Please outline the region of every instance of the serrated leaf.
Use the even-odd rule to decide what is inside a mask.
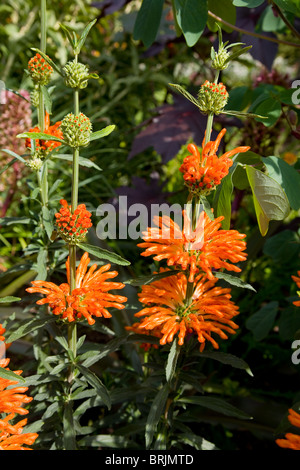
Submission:
[[[130,262],[118,255],[113,252],[111,252],[102,248],[84,243],[81,243],[77,245],[83,250],[95,256],[100,259],[105,259],[111,262],[119,265],[126,266],[130,265]]]
[[[255,292],[257,291],[249,284],[243,281],[239,278],[236,276],[231,275],[227,273],[222,272],[218,271],[220,272],[215,272],[214,275],[217,278],[223,280],[231,285],[238,287],[245,288],[249,289]]]
[[[153,440],[154,435],[157,429],[158,424],[164,412],[169,392],[169,387],[166,383],[159,391],[153,401],[147,419],[145,431],[146,448],[149,448]]]

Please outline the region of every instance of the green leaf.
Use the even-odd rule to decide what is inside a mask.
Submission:
[[[93,141],[104,137],[108,135],[112,132],[113,132],[116,126],[114,125],[110,125],[98,131],[94,132],[90,135],[90,141]]]
[[[26,225],[31,223],[33,221],[29,218],[20,216],[22,217],[6,217],[0,218],[0,225],[3,226],[8,226],[16,224],[24,224]]]
[[[40,54],[46,61],[59,75],[63,76],[63,72],[62,71],[53,61],[50,57],[49,57],[43,52],[37,48],[30,48],[34,51]]]
[[[283,265],[291,262],[299,257],[300,249],[300,240],[299,235],[295,232],[291,230],[286,229],[278,233],[267,239],[264,245],[263,250],[264,254],[271,257],[276,264],[282,264]]]
[[[86,436],[79,441],[79,445],[85,447],[109,448],[118,449],[126,448],[129,444],[132,445],[128,440],[128,439],[123,436],[103,434],[93,436]]]
[[[77,445],[76,442],[76,435],[73,416],[72,403],[70,402],[66,402],[64,406],[63,425],[63,437],[65,450],[76,450]]]
[[[232,61],[236,59],[241,55],[246,53],[253,47],[251,46],[247,46],[243,48],[236,51],[231,54],[230,55],[225,61],[225,63]]]
[[[169,392],[169,387],[166,383],[159,391],[153,401],[150,410],[146,423],[145,434],[146,443],[146,447],[148,450],[153,440],[154,435],[157,429],[158,424],[164,412]]]
[[[199,103],[195,97],[193,96],[188,92],[181,86],[177,84],[174,84],[170,83],[168,84],[174,88],[187,99],[200,109],[200,107]]]
[[[180,347],[178,344],[177,340],[175,339],[172,344],[169,352],[166,364],[166,378],[167,382],[170,382],[174,376],[175,375],[177,362],[180,352]]]
[[[293,13],[298,16],[300,16],[300,1],[298,0],[274,0],[274,4],[275,2],[279,7],[280,8],[286,11]]]
[[[41,90],[43,95],[45,105],[45,109],[50,115],[52,112],[52,101],[48,90],[46,86],[41,86]]]
[[[72,47],[73,50],[75,46],[74,35],[74,30],[68,26],[63,24],[60,24],[61,29],[62,29],[65,34],[66,38],[68,39],[70,44]]]
[[[291,341],[297,337],[297,333],[300,329],[300,322],[299,307],[292,305],[282,310],[278,323],[279,333],[280,338],[285,341]]]
[[[138,12],[135,23],[134,27],[133,36],[134,40],[141,40],[147,49],[153,43],[157,35],[159,28],[162,15],[163,9],[164,0],[143,0],[142,4]]]
[[[36,140],[48,140],[63,143],[61,144],[65,144],[67,143],[63,140],[55,136],[49,134],[38,132],[26,132],[17,135],[17,138],[28,138]]]
[[[260,341],[265,338],[266,338],[273,326],[278,310],[279,305],[277,301],[272,301],[264,306],[255,313],[249,317],[246,323],[246,327],[253,333],[255,341]]]
[[[231,367],[241,369],[246,371],[249,375],[253,376],[253,375],[248,364],[242,359],[238,357],[228,353],[225,353],[217,351],[204,351],[202,352],[197,354],[197,356],[206,358],[216,360],[226,365],[230,365]]]
[[[25,164],[26,162],[26,161],[23,157],[8,149],[1,149],[1,152],[4,152],[18,160]],[[13,163],[14,162],[10,162],[7,167],[11,166]],[[2,171],[2,172],[5,171],[6,167]]]
[[[207,408],[219,413],[229,416],[241,419],[253,419],[248,414],[240,410],[234,406],[221,399],[213,397],[203,397],[194,396],[190,397],[185,397],[178,400],[177,403],[193,404]]]
[[[57,321],[54,315],[50,316],[51,315],[40,318],[36,318],[29,320],[27,319],[19,323],[19,326],[7,336],[5,338],[6,342],[9,343],[13,342],[20,338],[29,334],[30,333],[47,325],[48,323]]]
[[[237,6],[238,7],[243,7],[254,8],[261,5],[263,2],[264,4],[264,0],[233,0],[233,5]]]
[[[154,273],[148,276],[142,276],[138,278],[124,281],[125,284],[127,284],[138,287],[144,285],[149,284],[153,282],[176,274],[182,271],[178,270],[169,270],[171,271],[167,271],[159,273]]]
[[[42,218],[44,227],[48,236],[49,240],[51,240],[51,238],[54,228],[51,215],[49,209],[45,206],[43,206],[42,209]]]
[[[270,220],[283,220],[288,214],[290,210],[289,202],[284,191],[278,183],[272,178],[260,171],[250,166],[246,165],[246,170],[249,182],[252,190],[255,210],[260,231],[263,236],[265,236],[268,230]]]
[[[236,9],[231,0],[208,0],[208,10],[229,23],[235,26],[236,18]],[[218,23],[223,30],[229,33],[232,32],[232,28],[222,23],[218,22],[213,18],[209,16],[208,18],[207,25],[210,30],[214,32],[218,31]]]
[[[1,175],[9,168],[16,163],[19,159],[20,158],[15,158],[13,159],[4,166],[2,167],[0,171],[0,175]],[[24,159],[23,164],[25,161]],[[2,148],[1,151],[3,151]]]
[[[79,156],[79,160],[78,158],[79,165],[85,167],[90,168],[94,168],[98,170],[98,171],[102,171],[102,169],[96,164],[91,160],[88,159],[84,157]],[[73,157],[72,155],[64,154],[53,154],[51,157],[73,162]]]
[[[191,47],[195,45],[202,34],[205,28],[208,16],[207,0],[174,0],[175,12],[176,19],[179,26],[182,31],[188,46]]]
[[[0,367],[0,377],[7,380],[21,382],[25,382],[25,379],[17,374],[16,374],[12,371],[4,369],[6,368]]]
[[[105,259],[111,262],[119,265],[126,266],[130,265],[130,262],[118,255],[113,252],[111,252],[102,248],[84,243],[81,243],[77,245],[83,250],[95,256],[100,259]]]
[[[12,296],[8,296],[4,297],[0,297],[0,303],[9,303],[19,301],[21,300],[21,298]]]
[[[214,220],[214,214],[208,201],[206,197],[204,196],[200,196],[200,202],[203,206],[203,208],[206,214],[207,214],[210,219],[210,220]]]
[[[280,158],[273,156],[269,156],[264,159],[264,163],[267,169],[268,175],[279,183],[284,190],[290,203],[291,209],[298,210],[300,207],[300,175],[296,169],[290,165]]]
[[[97,21],[97,18],[87,24],[82,33],[81,36],[74,49],[74,54],[77,55],[79,54],[84,44],[88,34],[89,34],[89,32],[93,26]]]
[[[214,213],[216,217],[223,216],[224,218],[222,222],[222,229],[229,230],[230,226],[231,218],[231,199],[233,191],[232,172],[228,173],[223,179],[221,183],[217,188],[215,192],[213,204],[214,208]]]
[[[47,247],[41,247],[38,253],[36,265],[37,274],[36,279],[39,280],[46,280],[47,276],[47,264],[48,252],[46,248]]]
[[[81,374],[82,374],[89,384],[96,390],[98,395],[100,396],[107,407],[109,410],[111,407],[111,400],[108,392],[106,388],[98,376],[97,376],[87,368],[83,366],[78,364],[76,366]]]
[[[281,103],[273,97],[271,97],[266,99],[257,105],[253,110],[256,114],[263,116],[261,117],[255,117],[256,120],[263,123],[267,127],[274,125],[277,121],[281,115],[282,111]]]
[[[223,272],[216,272],[215,271],[214,276],[232,285],[237,287],[246,288],[256,292],[256,290],[249,284],[243,281],[239,278],[236,276],[231,275]]]

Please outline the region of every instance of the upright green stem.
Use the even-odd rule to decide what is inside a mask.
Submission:
[[[78,204],[78,195],[79,173],[79,149],[74,147],[73,152],[72,175],[72,186],[71,205],[71,209],[73,213],[76,209]],[[76,288],[76,245],[69,245],[70,278],[70,293]],[[70,323],[68,331],[68,341],[69,347],[73,353],[75,359],[77,353],[76,349],[77,337],[77,331],[76,322],[72,322],[74,323]],[[79,91],[75,88],[74,95],[74,114],[77,115],[79,114]],[[75,56],[75,60],[77,61],[77,56]],[[72,371],[70,375],[73,375]],[[69,379],[70,382],[70,376]]]

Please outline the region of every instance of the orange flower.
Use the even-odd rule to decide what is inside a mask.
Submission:
[[[46,297],[37,301],[38,305],[48,304],[52,310],[53,314],[58,315],[70,322],[86,318],[90,326],[96,322],[93,317],[101,317],[108,318],[112,316],[106,309],[110,307],[120,309],[124,308],[123,302],[127,301],[127,297],[108,293],[108,291],[123,288],[124,284],[117,282],[105,282],[109,279],[116,277],[119,273],[116,271],[109,271],[111,265],[109,264],[103,266],[96,270],[98,264],[93,264],[87,272],[87,270],[90,259],[88,253],[85,252],[76,271],[76,287],[70,293],[70,268],[68,259],[66,265],[68,283],[64,283],[59,286],[51,282],[43,281],[32,281],[33,286],[25,290],[31,293],[38,293],[45,294]]]
[[[139,334],[154,336],[160,338],[161,338],[162,335],[160,329],[154,329],[150,331],[143,328],[140,328],[140,323],[137,322],[130,326],[125,326],[126,330],[134,333]],[[144,351],[148,351],[151,347],[155,349],[158,349],[158,345],[147,342],[147,338],[145,338],[145,342],[140,344],[140,346]]]
[[[60,203],[62,207],[59,212],[55,214],[56,220],[56,224],[61,235],[63,239],[70,243],[75,243],[83,240],[88,232],[88,228],[92,227],[91,217],[91,213],[86,210],[85,204],[79,204],[72,215],[70,204],[68,205],[67,201],[61,198]]]
[[[300,271],[297,272],[297,273],[299,277],[295,276],[291,276],[292,278],[295,282],[298,288],[300,289]],[[292,303],[296,306],[300,306],[300,300],[296,301],[295,301]],[[298,292],[298,295],[300,295],[300,292]]]
[[[21,387],[7,388],[9,387],[18,383],[19,382],[6,379],[0,377],[0,413],[17,413],[23,415],[27,414],[29,411],[22,407],[23,403],[28,403],[32,401],[32,398],[24,394],[28,389],[28,387]],[[5,368],[8,370],[7,366],[10,360],[8,359],[2,359],[0,362],[0,367]],[[20,376],[23,371],[19,370],[13,372]]]
[[[138,327],[139,331],[143,329],[150,332],[160,330],[161,337],[160,344],[164,345],[173,341],[174,337],[178,332],[178,344],[182,346],[187,335],[191,333],[196,334],[200,345],[200,352],[204,349],[207,340],[218,350],[219,345],[212,335],[216,334],[223,339],[228,339],[227,333],[234,334],[238,327],[231,319],[239,313],[238,308],[231,300],[231,289],[215,287],[216,279],[207,281],[207,276],[199,275],[196,279],[191,299],[186,299],[187,287],[187,279],[184,273],[178,273],[143,286],[139,298],[140,302],[146,306],[134,315],[139,318],[144,317],[140,322]]]
[[[300,450],[300,435],[295,434],[291,433],[286,433],[285,435],[285,439],[277,439],[276,442],[280,447],[295,450]],[[293,426],[298,427],[300,428],[300,414],[293,410],[294,409],[289,409],[289,412],[288,419]]]
[[[50,126],[50,116],[46,111],[45,116],[45,128],[43,132],[58,138],[63,139],[63,134],[59,127],[61,125],[61,121],[56,122],[54,125]],[[36,144],[36,150],[39,150],[45,154],[60,146],[61,144],[60,142],[48,140],[47,141],[39,139],[35,140]],[[31,148],[31,139],[26,137],[25,144],[27,148]],[[30,129],[29,132],[41,132],[40,128],[37,126]]]
[[[0,324],[0,341],[5,341],[5,340],[4,336],[2,336],[5,332],[6,331],[4,327],[3,328],[2,324]]]
[[[205,146],[205,138],[203,141],[202,148],[203,146],[202,156],[195,144],[189,144],[187,149],[192,154],[183,159],[183,163],[179,169],[182,172],[185,183],[193,193],[207,194],[214,190],[216,186],[220,184],[222,179],[228,174],[229,169],[232,165],[232,161],[231,157],[240,152],[247,152],[251,147],[238,147],[225,153],[219,157],[216,154],[222,138],[226,132],[224,128],[219,134],[216,141],[210,141]]]
[[[16,424],[12,425],[8,422],[13,419],[15,415],[13,413],[6,416],[5,418],[0,420],[0,450],[33,450],[28,447],[24,447],[24,445],[32,445],[38,437],[37,433],[23,433],[23,428],[27,423],[27,419],[23,419]]]
[[[246,248],[246,242],[242,240],[246,236],[235,230],[220,230],[221,222],[224,218],[223,215],[211,221],[206,213],[202,212],[198,220],[195,232],[191,232],[189,220],[184,210],[183,212],[184,220],[184,226],[183,231],[169,216],[154,217],[154,222],[159,228],[150,227],[143,235],[144,243],[141,243],[137,246],[147,249],[140,254],[143,256],[153,256],[154,260],[160,261],[163,259],[167,259],[167,265],[185,270],[189,269],[189,282],[193,282],[196,273],[205,272],[210,280],[214,279],[212,269],[219,269],[224,268],[231,271],[239,272],[242,270],[233,264],[245,260],[247,256],[244,252]]]

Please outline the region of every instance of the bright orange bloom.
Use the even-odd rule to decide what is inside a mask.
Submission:
[[[291,276],[292,278],[295,282],[298,288],[300,289],[300,271],[297,272],[297,273],[299,277],[295,276]],[[296,301],[295,301],[292,303],[296,306],[300,306],[300,300]],[[300,292],[298,292],[299,297],[300,296]]]
[[[28,389],[28,387],[21,387],[7,388],[18,383],[18,381],[14,381],[6,379],[0,377],[0,413],[17,413],[23,415],[27,414],[29,412],[22,406],[25,402],[26,404],[32,401],[32,398],[24,394]],[[0,362],[0,367],[5,368],[8,370],[7,366],[10,360],[8,359],[2,359]],[[21,375],[22,371],[18,370],[13,372],[18,375]]]
[[[230,271],[240,272],[242,270],[233,264],[245,260],[247,256],[244,252],[246,248],[246,242],[242,240],[246,235],[242,234],[235,230],[220,230],[221,222],[224,218],[223,215],[211,221],[206,213],[202,212],[198,220],[196,228],[194,232],[191,231],[189,223],[184,223],[183,231],[169,216],[154,217],[154,222],[159,228],[149,227],[147,231],[142,233],[145,241],[137,246],[147,249],[140,254],[143,256],[153,256],[154,260],[160,261],[163,259],[167,259],[167,265],[180,269],[185,270],[189,269],[189,282],[193,282],[195,274],[205,272],[210,280],[214,279],[213,269],[220,269],[224,268]],[[184,221],[189,220],[184,211]]]
[[[43,132],[58,138],[63,139],[63,134],[60,129],[61,121],[56,122],[54,125],[50,126],[50,116],[46,111],[45,116],[45,128]],[[47,140],[47,141],[39,139],[35,140],[36,144],[36,150],[39,150],[45,153],[48,153],[62,144],[56,141]],[[26,137],[25,144],[27,148],[31,148],[31,139]],[[41,132],[40,128],[37,126],[30,129],[29,132]]]
[[[295,450],[300,450],[300,435],[295,434],[291,433],[286,433],[285,435],[285,439],[277,439],[276,442],[280,447]],[[293,426],[298,427],[300,428],[300,414],[293,410],[294,409],[289,409],[289,412],[288,419]]]
[[[24,447],[24,445],[28,446],[33,444],[38,437],[37,433],[23,433],[23,428],[27,423],[27,419],[23,419],[16,424],[12,425],[8,422],[13,419],[15,415],[13,413],[8,415],[3,419],[0,420],[0,450],[33,450],[28,447]]]
[[[55,214],[56,220],[56,224],[61,235],[63,239],[70,243],[75,243],[83,240],[88,232],[88,228],[92,227],[91,217],[91,213],[86,210],[85,204],[78,205],[73,214],[70,205],[68,205],[67,201],[61,198],[60,203],[62,207],[59,212]]]
[[[137,334],[142,334],[148,336],[154,336],[159,338],[163,337],[162,336],[160,329],[154,329],[150,331],[143,328],[140,328],[140,323],[136,322],[130,326],[125,326],[125,329],[130,332]],[[140,344],[140,346],[144,351],[148,351],[152,346],[154,349],[158,349],[158,345],[147,342],[147,338],[145,338],[145,342]]]
[[[207,340],[218,350],[219,345],[212,335],[216,334],[223,339],[228,339],[227,333],[234,334],[238,326],[231,319],[239,313],[238,308],[231,300],[230,288],[214,287],[218,279],[208,280],[206,276],[200,275],[196,277],[191,299],[186,299],[187,289],[187,279],[184,273],[178,273],[143,286],[142,291],[139,295],[139,301],[146,306],[134,315],[139,318],[144,317],[138,326],[139,330],[145,329],[151,333],[160,330],[161,335],[160,344],[164,345],[173,341],[174,337],[178,332],[178,344],[182,346],[187,335],[191,333],[196,334],[200,345],[200,352],[204,349]]]
[[[5,341],[5,339],[3,335],[4,334],[6,330],[5,329],[2,325],[1,323],[0,325],[0,341]]]
[[[76,287],[70,293],[70,274],[69,257],[66,264],[68,283],[57,285],[51,282],[43,281],[31,281],[33,286],[25,290],[31,293],[38,293],[45,294],[46,297],[37,301],[37,305],[49,304],[54,315],[59,315],[70,322],[86,318],[90,325],[95,323],[94,317],[99,317],[110,318],[112,314],[106,309],[110,307],[120,309],[124,308],[123,302],[127,301],[127,297],[108,293],[111,290],[122,289],[124,284],[117,282],[105,282],[109,279],[116,277],[119,273],[116,271],[109,271],[111,265],[109,264],[102,266],[97,271],[97,264],[93,264],[87,272],[87,270],[90,259],[88,253],[85,252],[76,271]]]
[[[192,154],[183,159],[183,163],[179,169],[182,172],[185,183],[193,193],[206,194],[214,190],[216,186],[220,184],[222,179],[228,174],[229,169],[233,164],[231,157],[238,153],[248,151],[251,147],[238,147],[225,153],[219,157],[216,154],[222,138],[226,132],[224,128],[219,134],[216,141],[210,141],[205,146],[205,139],[203,140],[202,149],[202,155],[195,144],[189,144],[187,148],[190,153]]]

